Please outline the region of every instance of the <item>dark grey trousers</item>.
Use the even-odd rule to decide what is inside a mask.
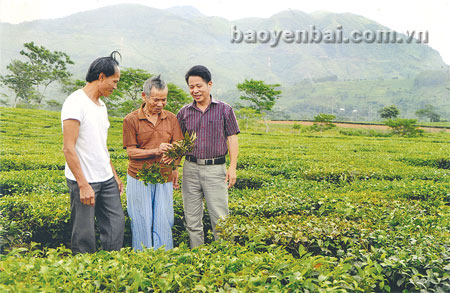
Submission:
[[[82,253],[92,253],[96,251],[95,224],[95,217],[100,231],[100,238],[102,245],[102,249],[107,251],[120,250],[123,244],[124,232],[124,215],[121,203],[119,189],[116,181],[114,177],[104,182],[94,183],[90,183],[95,193],[95,206],[83,205],[80,200],[80,194],[77,182],[66,178],[70,192],[71,204],[71,217],[72,231],[71,246],[73,254]]]

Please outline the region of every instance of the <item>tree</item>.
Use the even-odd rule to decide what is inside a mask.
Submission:
[[[319,131],[323,131],[328,130],[332,128],[336,127],[336,125],[332,123],[332,119],[333,120],[336,118],[335,115],[322,113],[314,117],[314,120],[313,125],[311,128],[312,130]]]
[[[262,114],[258,114],[255,109],[244,107],[243,107],[236,111],[237,120],[238,118],[239,122],[245,124],[245,127],[247,131],[250,123],[251,124],[261,118]]]
[[[14,107],[19,99],[27,104],[36,103],[39,107],[45,97],[45,92],[49,85],[56,81],[63,81],[71,76],[67,69],[67,65],[74,64],[70,57],[65,53],[57,51],[52,52],[45,47],[35,45],[34,42],[24,44],[25,49],[20,51],[20,54],[28,59],[26,62],[18,60],[12,60],[7,69],[12,73],[0,77],[0,83],[14,91],[16,95],[14,102]]]
[[[8,70],[12,72],[12,74],[0,76],[0,83],[13,90],[16,94],[14,100],[13,106],[15,107],[18,101],[21,100],[28,104],[30,101],[34,93],[31,82],[30,82],[32,74],[27,64],[18,60],[13,60],[7,67]]]
[[[180,88],[175,85],[171,83],[168,83],[168,89],[169,89],[167,105],[166,104],[165,109],[175,114],[185,105],[192,101],[192,100],[189,94],[188,94]]]
[[[276,101],[281,95],[281,91],[274,89],[280,86],[280,84],[267,84],[263,81],[259,80],[248,80],[246,79],[243,83],[237,84],[237,89],[245,94],[239,97],[242,100],[250,102],[250,108],[255,109],[257,114],[262,114],[266,127],[266,132],[270,131],[269,130],[268,124],[265,118],[265,114],[272,109]]]
[[[123,68],[121,71],[121,77],[117,88],[108,98],[103,100],[108,109],[108,113],[112,116],[124,117],[129,113],[139,108],[142,102],[143,85],[147,79],[154,75],[145,70],[137,68]],[[168,100],[165,109],[176,114],[180,108],[191,101],[190,96],[180,88],[171,83],[168,83]],[[77,79],[66,79],[63,83],[62,91],[69,95],[69,94],[82,87],[87,83],[85,81]],[[52,105],[56,107],[58,105]]]
[[[67,95],[69,95],[73,93],[75,91],[79,89],[84,87],[86,85],[86,81],[85,80],[75,79],[68,78],[68,79],[63,80],[62,83],[61,91]]]
[[[275,88],[280,86],[280,84],[267,84],[260,80],[247,80],[247,78],[244,82],[237,85],[238,90],[245,94],[239,98],[243,100],[250,102],[250,108],[256,109],[257,113],[261,113],[264,111],[270,111],[281,94],[281,90],[275,90]]]
[[[424,106],[424,108],[417,111],[416,111],[415,115],[421,118],[429,118],[430,120],[430,122],[439,122],[440,120],[440,115],[436,113],[436,109],[433,105],[429,104],[428,104]]]
[[[125,68],[121,70],[121,74],[120,79],[116,93],[121,92],[124,97],[128,99],[131,103],[133,108],[136,109],[140,106],[141,102],[141,96],[143,89],[144,82],[148,79],[154,75],[145,70],[137,68]]]
[[[142,98],[143,86],[146,80],[154,75],[143,69],[135,68],[125,68],[121,70],[121,77],[116,90],[104,101],[108,108],[108,112],[113,116],[117,116],[122,117],[139,108],[142,102]],[[180,108],[191,101],[190,96],[180,88],[171,83],[167,83],[168,91],[168,100],[165,109],[176,114]]]
[[[386,119],[390,119],[397,118],[400,113],[398,109],[395,105],[390,105],[392,106],[387,106],[383,108],[378,111],[381,117],[382,118]]]
[[[420,135],[423,133],[423,130],[417,128],[419,127],[414,124],[417,122],[415,119],[399,119],[401,118],[393,120],[394,119],[390,119],[385,122],[385,124],[391,128],[394,135],[395,134],[401,136],[406,136],[410,137]]]

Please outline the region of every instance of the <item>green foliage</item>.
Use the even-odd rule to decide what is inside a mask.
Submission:
[[[294,123],[293,128],[293,129],[298,130],[302,129],[301,128],[301,124]]]
[[[84,87],[86,85],[86,81],[84,80],[68,78],[64,80],[63,79],[62,84],[61,91],[67,95],[67,96],[71,94],[77,90]]]
[[[35,45],[34,42],[24,44],[25,49],[20,51],[20,54],[28,59],[26,62],[14,60],[6,67],[11,73],[0,78],[0,82],[15,92],[16,96],[15,101],[19,100],[27,104],[35,103],[39,106],[45,98],[45,91],[49,85],[56,81],[63,81],[71,76],[67,69],[67,65],[74,64],[70,57],[65,53],[57,51],[52,52],[45,47]]]
[[[325,131],[333,128],[337,126],[331,122],[335,119],[335,116],[330,114],[324,114],[322,113],[314,117],[314,119],[313,126],[311,126],[311,130],[316,131]]]
[[[69,251],[63,248],[46,250],[44,256],[41,251],[34,249],[16,249],[0,262],[2,269],[0,273],[0,289],[7,291],[47,291],[56,290],[66,292],[78,291],[115,292],[217,292],[223,291],[240,292],[268,291],[272,292],[289,291],[322,292],[373,291],[385,285],[380,282],[384,279],[373,264],[361,265],[361,272],[355,273],[349,260],[338,260],[330,257],[312,256],[304,249],[300,249],[301,258],[295,259],[286,253],[282,248],[270,247],[264,252],[255,252],[253,246],[244,247],[226,242],[218,242],[208,246],[204,246],[191,250],[184,244],[167,252],[163,249],[136,252],[126,248],[118,252],[105,252],[72,256]]]
[[[187,153],[192,151],[194,147],[197,137],[195,132],[192,132],[190,135],[187,130],[186,132],[183,139],[175,142],[171,145],[174,146],[165,153],[166,156],[174,161],[180,158]]]
[[[339,133],[343,135],[352,136],[359,136],[378,137],[388,137],[392,136],[392,133],[390,133],[379,131],[372,129],[367,130],[359,129],[355,129],[347,128],[349,129],[341,128],[343,129],[339,129]]]
[[[335,115],[328,114],[324,114],[322,113],[314,117],[314,122],[320,123],[331,124],[332,120],[334,120],[336,118]]]
[[[123,117],[129,113],[139,108],[142,100],[141,95],[142,95],[144,82],[153,75],[145,70],[136,68],[122,68],[120,79],[116,90],[106,99],[104,101],[108,108],[109,113],[114,116]]]
[[[245,125],[245,129],[248,130],[249,125],[251,126],[257,121],[263,117],[263,115],[259,113],[257,113],[257,110],[252,108],[243,107],[236,111],[235,112],[236,116],[240,123]],[[239,128],[243,128],[243,125],[239,125],[242,127]]]
[[[264,111],[270,111],[281,94],[281,91],[274,89],[280,86],[280,84],[267,84],[261,80],[246,79],[243,83],[237,84],[237,89],[245,94],[239,98],[242,100],[250,102],[250,108],[255,109],[258,114]]]
[[[164,109],[176,114],[182,107],[192,101],[192,99],[189,94],[188,94],[183,90],[172,83],[167,83],[169,91],[167,101],[167,103]]]
[[[419,129],[417,125],[415,125],[417,121],[414,119],[405,119],[399,118],[394,120],[390,119],[385,122],[385,124],[391,128],[393,133],[393,134],[401,136],[406,136],[410,137],[420,135],[423,133],[423,130]]]
[[[398,109],[395,105],[390,105],[392,106],[387,106],[383,108],[378,111],[381,118],[388,119],[390,119],[397,118],[400,113]]]
[[[35,98],[36,94],[33,89],[31,81],[33,73],[29,68],[29,64],[18,60],[12,60],[10,64],[6,67],[12,74],[5,75],[0,77],[0,83],[7,87],[15,92],[14,106],[19,101],[28,104]]]
[[[143,85],[147,79],[154,75],[145,70],[137,68],[125,68],[121,70],[121,75],[118,87],[111,96],[104,100],[106,105],[107,105],[109,114],[114,116],[123,117],[129,113],[139,108],[142,102]],[[181,89],[172,83],[167,83],[168,89],[169,90],[165,109],[173,113],[177,113],[180,108],[191,101],[191,99],[189,95]]]
[[[0,256],[0,291],[7,291],[208,291],[226,291],[393,292],[450,292],[449,248],[450,244],[450,173],[447,147],[449,139],[449,133],[426,133],[420,137],[372,136],[367,133],[351,136],[340,131],[292,133],[292,126],[277,125],[277,131],[267,134],[255,131],[241,134],[236,187],[229,190],[230,216],[217,227],[223,241],[212,241],[208,213],[204,217],[206,245],[191,250],[186,245],[188,238],[183,222],[184,217],[181,193],[174,190],[175,225],[172,231],[176,248],[169,251],[149,249],[143,252],[134,252],[129,248],[110,253],[102,251],[92,254],[73,256],[64,248],[50,249],[70,243],[70,206],[63,173],[64,159],[61,152],[61,127],[58,113],[36,110],[0,108],[2,129],[0,143],[1,183],[12,191],[0,199],[0,244],[7,255]],[[122,119],[112,117],[107,144],[114,164],[121,178],[127,174],[127,156],[121,145]],[[130,247],[130,219],[126,216],[125,246]],[[122,204],[126,213],[126,197],[122,195]]]
[[[145,185],[151,184],[155,184],[159,183],[161,184],[166,183],[170,174],[170,170],[164,170],[164,164],[162,164],[158,162],[155,162],[149,165],[146,162],[143,167],[143,168],[138,171],[137,176],[138,179],[144,182]],[[163,167],[160,166],[163,165]]]
[[[440,115],[436,113],[436,109],[433,105],[429,104],[428,104],[424,106],[424,108],[417,111],[416,111],[415,115],[421,118],[429,118],[430,120],[430,122],[439,122],[440,120]]]
[[[0,172],[0,196],[10,194],[20,193],[21,194],[35,192],[39,192],[58,193],[67,191],[67,186],[63,175],[65,171],[36,170],[22,170],[18,171]]]
[[[293,86],[283,86],[283,98],[278,101],[277,105],[285,109],[292,119],[311,119],[319,113],[329,112],[335,114],[339,120],[368,121],[376,121],[379,117],[377,110],[387,105],[395,104],[404,117],[414,117],[415,111],[424,105],[430,103],[437,107],[442,118],[450,120],[450,109],[445,103],[448,99],[448,85],[442,84],[433,86],[416,88],[414,85],[414,80],[405,78],[393,79],[386,78],[382,79],[374,79],[362,80],[358,78],[350,80],[339,80],[334,82],[312,83],[298,83]],[[355,113],[351,112],[355,109],[359,111]]]
[[[172,163],[168,164],[161,163],[159,162],[155,162],[149,166],[145,163],[142,169],[137,172],[137,177],[147,185],[150,184],[165,183],[170,175],[170,171],[180,167],[175,165],[175,161],[180,158],[185,154],[193,150],[196,137],[195,131],[191,135],[187,132],[182,140],[172,143],[173,147],[164,154],[169,158],[172,159]],[[172,169],[168,170],[169,166]]]
[[[232,105],[233,92],[237,83],[242,81],[243,77],[258,74],[258,78],[283,84],[283,98],[276,102],[291,114],[293,119],[309,119],[321,112],[331,112],[334,103],[330,103],[330,97],[336,97],[336,104],[348,110],[358,109],[359,117],[372,121],[376,119],[376,110],[382,105],[397,104],[404,117],[413,117],[415,111],[425,103],[431,103],[441,109],[443,118],[450,120],[450,108],[448,104],[448,84],[431,87],[414,88],[414,78],[420,71],[443,68],[447,66],[431,47],[422,45],[402,46],[362,46],[358,44],[347,44],[343,56],[336,52],[333,44],[324,44],[323,53],[318,54],[308,46],[280,46],[273,48],[267,44],[262,46],[244,46],[236,44],[229,48],[229,31],[234,22],[222,18],[208,17],[195,14],[207,32],[202,43],[189,42],[197,35],[198,23],[189,18],[173,17],[164,30],[152,32],[152,39],[159,40],[165,46],[157,46],[148,43],[148,27],[157,27],[167,20],[167,11],[153,11],[148,7],[130,6],[125,9],[121,7],[107,8],[84,14],[86,22],[79,22],[76,16],[69,16],[65,21],[42,20],[39,25],[10,24],[2,23],[1,33],[2,57],[6,64],[17,56],[16,49],[20,47],[24,40],[34,40],[51,45],[58,39],[58,50],[84,53],[72,56],[77,64],[73,73],[78,76],[85,74],[89,64],[95,56],[85,53],[87,47],[92,52],[105,52],[104,44],[116,44],[118,38],[124,38],[124,60],[150,71],[159,68],[167,73],[166,79],[183,87],[183,74],[192,64],[191,52],[226,52],[226,54],[202,54],[204,63],[221,69],[213,73],[224,94],[220,96]],[[372,30],[385,29],[380,24],[356,15],[328,14],[289,16],[289,11],[266,19],[268,27],[298,28],[299,23],[323,23],[334,27],[333,20],[342,24],[349,31],[368,27]],[[93,23],[101,27],[109,27],[111,21],[106,15],[122,14],[116,23],[115,34],[106,34],[100,30],[92,31],[89,36],[85,35],[86,27]],[[146,18],[147,26],[135,26],[136,19],[150,14],[152,18]],[[249,19],[248,27],[257,28],[261,19]],[[337,75],[337,81],[313,83],[312,79],[323,80],[324,76],[334,81],[333,75]],[[300,83],[310,81],[310,88],[297,87]],[[169,60],[160,68],[157,60]],[[371,109],[368,102],[378,102]],[[185,28],[181,35],[178,28]],[[61,101],[63,96],[54,97]],[[344,112],[344,117],[352,117]],[[91,40],[104,40],[97,43]]]
[[[137,68],[122,68],[121,71],[120,81],[116,90],[118,92],[122,92],[125,99],[131,101],[133,104],[133,109],[137,109],[141,103],[142,99],[142,95],[144,82],[152,76],[154,76],[145,70]]]

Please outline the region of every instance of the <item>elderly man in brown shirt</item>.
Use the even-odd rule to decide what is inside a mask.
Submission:
[[[139,109],[127,115],[123,123],[123,145],[126,149],[129,159],[127,175],[127,210],[131,219],[132,239],[132,245],[134,249],[141,250],[145,247],[152,247],[156,249],[164,245],[166,250],[173,248],[172,229],[174,221],[173,204],[173,188],[178,188],[178,171],[166,166],[161,171],[162,176],[168,175],[165,183],[145,184],[137,178],[137,174],[145,165],[149,166],[156,162],[161,162],[164,154],[172,147],[172,143],[184,139],[177,119],[174,114],[163,109],[167,103],[168,88],[163,80],[158,76],[149,79],[145,82],[142,95],[143,103]]]

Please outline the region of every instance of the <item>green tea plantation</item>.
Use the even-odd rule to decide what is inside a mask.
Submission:
[[[207,244],[190,250],[183,222],[183,210],[180,190],[174,193],[175,224],[173,231],[176,248],[169,251],[149,249],[141,253],[131,250],[130,220],[127,216],[125,247],[119,252],[100,251],[93,254],[72,256],[70,250],[70,222],[69,197],[64,175],[64,157],[62,151],[62,134],[59,113],[37,110],[0,108],[0,172],[0,292],[239,292],[450,292],[450,132],[426,133],[422,136],[409,138],[361,132],[342,131],[338,128],[321,132],[313,132],[284,125],[273,125],[269,133],[254,130],[244,131],[239,136],[238,182],[229,195],[230,216],[220,224],[221,241],[213,241],[207,212],[205,216]],[[127,156],[122,147],[122,119],[110,117],[111,125],[108,140],[110,154],[120,177],[126,182]],[[126,196],[122,195],[122,203],[126,215]]]

